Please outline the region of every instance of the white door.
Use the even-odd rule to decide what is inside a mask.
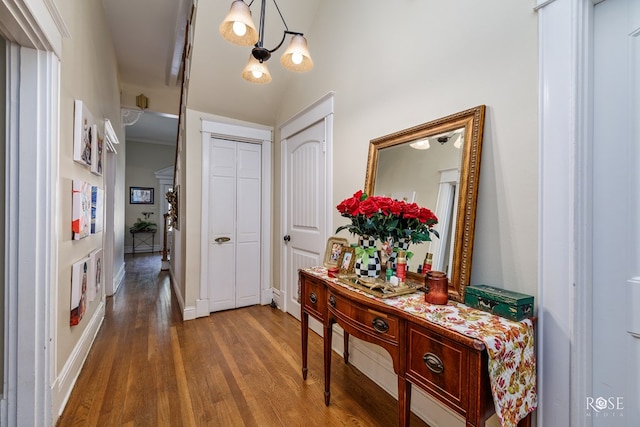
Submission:
[[[209,274],[208,281],[211,311],[215,311],[246,306],[259,303],[260,289],[261,203],[261,145],[216,139],[212,139],[210,152],[209,219]]]
[[[595,6],[594,19],[594,127],[593,156],[593,396],[587,396],[587,411],[595,426],[636,426],[640,419],[639,371],[640,355],[640,229],[640,175],[638,171],[640,154],[640,0],[607,0]]]
[[[327,223],[326,212],[327,198],[326,177],[325,122],[320,121],[283,141],[283,153],[285,153],[286,170],[283,179],[285,192],[284,201],[285,226],[284,231],[284,263],[287,295],[287,311],[300,320],[300,305],[298,301],[298,268],[322,265],[327,236]]]

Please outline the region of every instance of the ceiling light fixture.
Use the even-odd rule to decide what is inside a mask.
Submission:
[[[272,80],[265,62],[270,58],[272,53],[279,49],[283,44],[288,34],[293,36],[289,45],[280,59],[281,64],[288,70],[296,72],[305,72],[313,69],[313,63],[307,47],[307,42],[302,33],[290,31],[275,0],[273,2],[285,28],[282,39],[278,45],[272,49],[264,48],[264,31],[265,9],[266,0],[261,0],[261,9],[259,30],[256,30],[251,14],[250,7],[253,1],[248,5],[242,0],[234,0],[229,12],[219,28],[220,33],[224,39],[234,44],[242,46],[249,46],[254,45],[247,65],[242,72],[242,77],[246,80],[256,83],[268,83]]]

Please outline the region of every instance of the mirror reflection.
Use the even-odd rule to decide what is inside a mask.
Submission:
[[[370,142],[365,189],[366,194],[386,196],[415,203],[434,211],[439,221],[435,228],[441,236],[423,244],[412,244],[408,249],[414,254],[409,262],[409,277],[422,282],[423,276],[417,273],[430,253],[431,269],[446,272],[449,279],[450,289],[450,298],[460,301],[464,299],[464,287],[469,283],[473,242],[478,179],[485,106],[480,106],[375,139]]]
[[[374,195],[386,196],[399,200],[416,203],[433,211],[440,221],[434,228],[441,237],[422,244],[415,244],[409,247],[414,256],[408,261],[409,271],[420,272],[427,254],[431,254],[432,269],[445,272],[451,277],[451,262],[453,247],[450,243],[453,230],[452,218],[454,217],[456,206],[454,202],[458,187],[464,137],[464,128],[459,128],[454,130],[424,138],[414,142],[396,145],[379,151]],[[409,177],[406,171],[411,171]]]

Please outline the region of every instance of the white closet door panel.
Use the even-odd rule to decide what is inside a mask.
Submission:
[[[213,267],[210,271],[209,279],[212,292],[210,311],[216,311],[230,309],[236,307],[235,285],[236,281],[235,261],[234,244],[230,242],[222,244],[214,243],[210,245],[209,256],[209,264]]]
[[[209,209],[209,265],[211,266],[209,278],[210,288],[211,310],[214,311],[235,308],[235,287],[236,277],[235,266],[236,260],[235,247],[236,243],[235,228],[236,182],[235,178],[236,170],[236,148],[233,142],[216,139],[212,141],[212,146],[210,152],[210,186]]]
[[[237,176],[240,178],[248,178],[261,179],[261,146],[256,144],[242,143],[238,143],[237,160]]]
[[[238,147],[238,154],[237,163],[238,167],[237,180],[237,237],[239,243],[252,242],[259,243],[261,236],[261,159],[260,146],[254,144],[240,143]]]
[[[210,152],[210,169],[213,175],[218,176],[235,176],[236,172],[236,151],[235,142],[217,139],[214,139]]]
[[[236,307],[240,307],[257,304],[260,302],[260,251],[260,241],[253,242],[245,242],[237,244],[237,264],[236,269],[237,273],[235,285],[236,289]]]
[[[238,192],[238,199],[237,204],[238,208],[237,217],[237,238],[239,243],[251,241],[256,242],[260,240],[261,232],[261,216],[260,212],[261,204],[260,194],[261,190],[261,184],[259,180],[251,179],[239,179],[237,184]]]
[[[210,226],[209,227],[211,237],[210,242],[219,237],[226,237],[233,238],[235,227],[235,179],[232,177],[219,176],[211,178],[211,185],[212,193],[216,196],[209,199]]]
[[[261,241],[261,145],[214,139],[210,150],[209,205],[209,270],[210,310],[216,311],[260,303]]]

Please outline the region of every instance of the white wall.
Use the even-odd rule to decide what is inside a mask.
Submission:
[[[282,123],[306,106],[330,91],[335,91],[334,150],[334,205],[364,185],[368,145],[371,139],[481,104],[487,105],[471,283],[485,283],[533,294],[537,291],[536,229],[537,212],[537,19],[531,3],[502,0],[452,2],[424,1],[369,2],[361,0],[346,1],[322,1],[317,18],[307,35],[315,67],[310,73],[292,76],[277,122]],[[279,279],[279,239],[274,239],[274,281]],[[279,171],[280,147],[276,144],[274,171]],[[334,229],[343,222],[336,210],[333,217]],[[275,218],[279,217],[279,194],[274,199]],[[280,188],[280,176],[276,174],[273,188]],[[274,235],[281,235],[276,224]]]
[[[166,203],[165,195],[161,193],[161,188],[153,172],[173,165],[175,157],[175,146],[127,141],[126,151],[127,155],[125,186],[126,191],[125,200],[125,244],[126,252],[130,252],[132,244],[132,237],[128,230],[139,218],[144,220],[143,212],[152,212],[148,220],[156,223],[158,231],[155,237],[155,246],[160,245],[163,220],[160,207],[160,203]],[[154,188],[154,204],[129,204],[129,188],[133,186]]]
[[[87,168],[73,161],[73,127],[74,99],[80,99],[86,104],[96,121],[106,118],[110,119],[120,141],[119,152],[117,156],[115,197],[114,276],[124,269],[123,239],[125,142],[120,113],[120,95],[117,65],[101,2],[91,1],[87,2],[61,2],[58,7],[71,36],[62,40],[60,95],[60,137],[58,225],[58,237],[57,294],[51,299],[54,305],[51,309],[55,316],[54,357],[51,367],[54,379],[52,394],[54,422],[78,374],[94,335],[99,327],[104,311],[104,295],[100,295],[88,305],[85,315],[78,326],[69,326],[69,312],[71,285],[71,265],[94,249],[102,246],[103,234],[99,233],[78,241],[71,240],[71,184],[73,179],[82,179],[104,189],[103,177],[91,174]]]

